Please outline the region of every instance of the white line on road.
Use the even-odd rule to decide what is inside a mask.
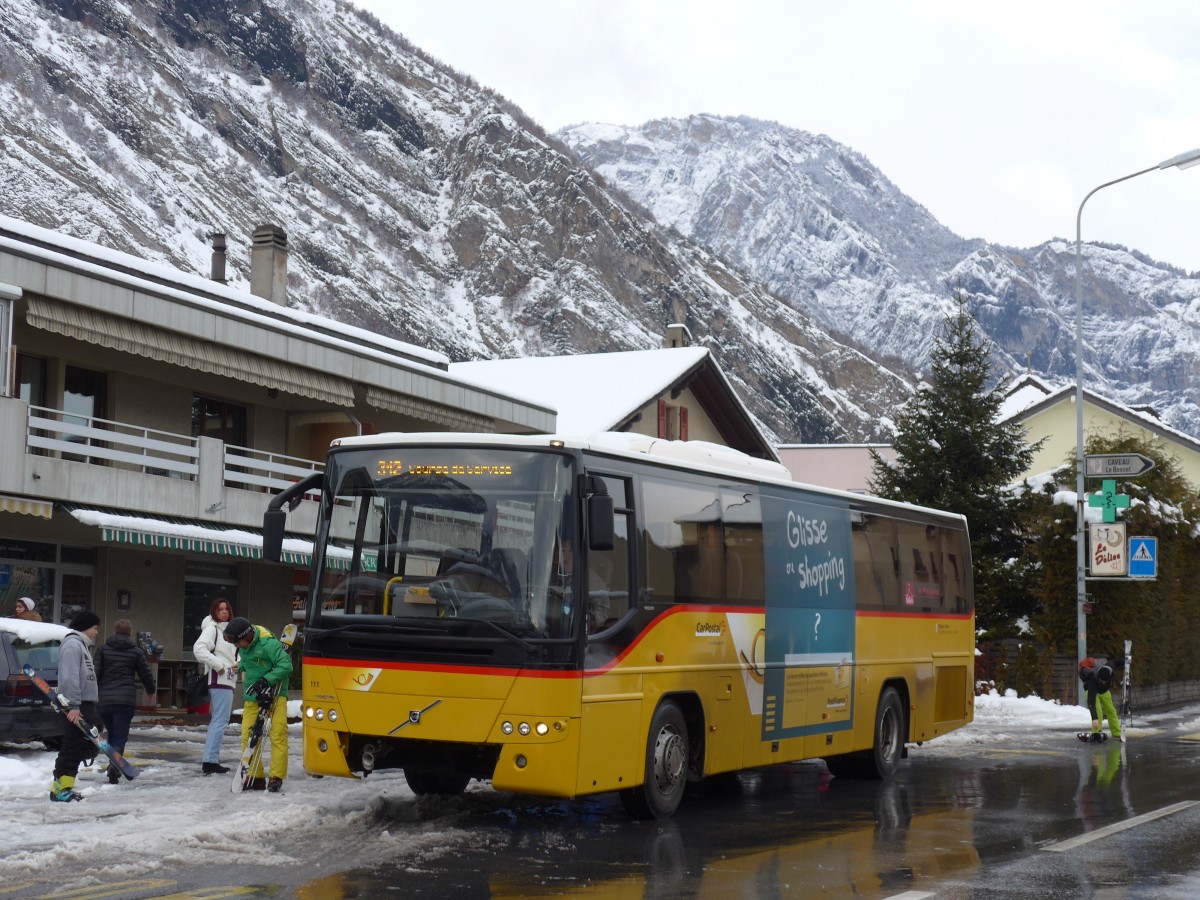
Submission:
[[[901,894],[886,898],[886,900],[926,900],[935,896],[935,894],[921,891],[908,891]]]
[[[1045,846],[1043,850],[1054,852],[1063,852],[1085,844],[1182,811],[1196,805],[1198,801],[1184,801],[1170,806],[1092,831],[1077,837]]]

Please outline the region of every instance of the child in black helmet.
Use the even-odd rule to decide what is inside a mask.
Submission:
[[[247,786],[251,790],[279,791],[287,774],[287,686],[292,667],[288,651],[272,633],[262,626],[255,626],[243,617],[235,617],[227,624],[223,637],[238,648],[238,668],[243,673],[246,686],[242,725],[242,746],[244,751],[253,724],[257,717],[260,700],[273,702],[270,730],[271,754],[269,780],[265,779],[260,760]]]

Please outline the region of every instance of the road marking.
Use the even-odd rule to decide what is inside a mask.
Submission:
[[[134,890],[146,890],[164,887],[178,886],[176,881],[163,879],[153,879],[149,880],[135,880],[111,883],[103,885],[63,890],[48,894],[40,895],[36,900],[68,900],[72,898],[91,898],[106,897]]]
[[[1041,751],[1022,749],[989,748],[979,755],[986,757],[995,756],[1038,756],[1059,757],[1067,755],[1064,751],[1058,750],[1049,750]]]
[[[1197,805],[1197,801],[1185,801],[1111,825],[1100,828],[1077,837],[1045,846],[1043,850],[1054,852],[1063,852],[1088,843],[1176,813]]]
[[[926,900],[935,896],[933,893],[920,891],[908,891],[901,894],[885,898],[885,900]]]

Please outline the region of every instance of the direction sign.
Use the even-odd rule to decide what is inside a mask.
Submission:
[[[1136,477],[1144,474],[1154,468],[1154,461],[1143,455],[1136,453],[1126,454],[1094,454],[1085,456],[1085,476],[1095,478],[1120,477]]]
[[[1131,536],[1129,540],[1129,578],[1157,578],[1157,537]]]

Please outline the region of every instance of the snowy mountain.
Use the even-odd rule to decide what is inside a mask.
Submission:
[[[231,284],[248,288],[250,234],[263,222],[282,226],[289,239],[288,305],[444,352],[453,360],[655,348],[669,323],[682,321],[715,356],[768,434],[784,441],[869,440],[887,437],[888,415],[911,391],[907,382],[788,306],[750,275],[668,229],[586,169],[561,142],[543,133],[512,104],[422,53],[372,18],[341,0],[5,0],[0,26],[0,212],[201,275],[209,273],[209,233],[228,234]]]
[[[1057,239],[1024,251],[958,238],[897,188],[864,157],[828,138],[752,119],[693,116],[687,119],[653,121],[639,127],[579,125],[559,133],[589,166],[683,236],[689,237],[768,287],[831,332],[867,347],[902,370],[926,370],[933,337],[960,289],[969,297],[974,316],[993,341],[997,372],[1017,373],[1028,368],[1057,384],[1075,380],[1074,242]],[[1165,422],[1186,433],[1200,434],[1200,278],[1118,245],[1084,245],[1085,378],[1089,388],[1136,407],[1151,406]]]

